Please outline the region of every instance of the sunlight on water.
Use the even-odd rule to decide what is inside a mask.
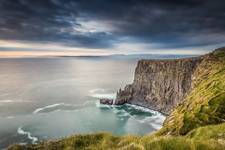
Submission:
[[[117,106],[110,106],[99,104],[99,98],[115,98],[117,90],[127,84],[132,82],[137,59],[115,59],[69,58],[22,58],[20,59],[0,59],[0,78],[1,82],[0,91],[0,148],[3,148],[13,143],[35,143],[44,139],[52,139],[64,137],[72,134],[83,133],[90,133],[104,131],[111,132],[118,135],[129,134],[137,134],[142,135],[156,130],[160,128],[165,117],[157,112],[131,105]]]

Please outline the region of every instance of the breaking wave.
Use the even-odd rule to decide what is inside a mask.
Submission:
[[[107,91],[104,89],[99,88],[95,89],[89,90],[90,93],[103,92]]]
[[[43,107],[37,108],[37,109],[33,111],[33,114],[41,113],[52,112],[57,112],[63,110],[72,111],[76,111],[76,110],[78,111],[79,109],[84,107],[88,105],[89,104],[93,103],[95,101],[86,101],[85,103],[81,104],[72,104],[62,103],[58,103],[50,105],[45,106]]]
[[[49,105],[39,108],[38,108],[32,113],[34,114],[38,113],[44,110],[49,108],[53,108],[61,105],[66,105],[63,103],[58,103],[56,104]]]
[[[17,133],[21,135],[26,135],[28,139],[30,139],[32,142],[32,144],[36,144],[38,142],[38,138],[34,136],[31,136],[33,135],[29,132],[22,129],[22,127],[20,127],[17,129]]]
[[[164,116],[160,114],[156,114],[158,115],[154,115],[149,117],[145,117],[144,119],[140,120],[137,121],[141,123],[146,123],[150,125],[155,129],[157,130],[161,128],[164,121],[165,120],[165,116]]]
[[[133,118],[138,122],[142,124],[147,124],[149,125],[156,130],[160,129],[161,128],[163,123],[165,119],[165,116],[159,112],[143,107],[135,105],[130,104],[118,105],[120,106],[113,105],[109,105],[101,104],[98,102],[100,101],[96,102],[96,107],[102,108],[106,108],[110,110],[117,115],[117,117],[121,120],[123,120],[128,119],[132,117]],[[142,116],[140,119],[139,116]]]
[[[162,115],[160,112],[152,110],[151,109],[140,106],[135,105],[131,104],[124,104],[126,105],[140,111],[147,112],[151,113],[155,115],[160,114]]]
[[[14,100],[6,99],[4,100],[0,100],[0,103],[27,103],[32,101],[29,100]]]
[[[89,91],[91,97],[98,98],[104,98],[115,99],[116,97],[116,93],[111,93],[106,89],[96,88],[98,89],[93,89]]]

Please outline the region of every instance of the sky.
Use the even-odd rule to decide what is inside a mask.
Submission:
[[[225,46],[225,0],[0,0],[0,56],[7,57],[7,56],[48,55],[99,55],[122,54],[139,54],[143,53],[156,54],[203,54],[219,47]]]

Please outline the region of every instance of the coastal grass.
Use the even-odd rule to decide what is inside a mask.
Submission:
[[[194,78],[193,85],[194,87],[183,102],[183,103],[179,104],[166,120],[162,129],[158,133],[158,135],[168,135],[166,134],[175,135],[185,135],[193,129],[206,125],[223,123],[225,120],[225,50],[221,51],[216,51],[208,56],[203,61],[198,67],[193,77]]]
[[[52,150],[114,150],[118,149],[125,150],[220,150],[225,149],[225,123],[217,125],[211,125],[203,127],[200,127],[191,131],[185,136],[159,136],[155,134],[148,135],[144,136],[134,136],[130,135],[126,136],[114,136],[109,133],[103,133],[87,134],[77,135],[66,138],[56,141],[48,141],[42,142],[38,144],[30,145],[22,146],[24,145],[15,145],[9,148],[9,150]]]

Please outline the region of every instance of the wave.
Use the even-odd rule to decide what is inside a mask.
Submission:
[[[158,130],[162,128],[162,125],[153,123],[151,125],[154,129]]]
[[[55,104],[49,105],[39,108],[38,108],[32,113],[34,114],[38,113],[44,110],[49,108],[53,108],[57,106],[64,105],[64,103],[57,103]]]
[[[132,112],[132,109],[137,110],[142,112],[146,112],[151,114],[152,116],[156,116],[161,118],[165,118],[165,116],[159,112],[157,111],[152,110],[144,107],[131,104],[117,105],[112,105],[102,104],[98,101],[96,101],[96,107],[103,108],[103,107],[105,108],[109,108],[113,109],[113,112],[116,113],[130,113],[126,111],[125,111],[123,107],[126,106],[128,106],[128,110],[131,110]],[[163,120],[165,119],[160,119]]]
[[[5,118],[10,119],[12,119],[16,117],[14,116],[8,116]]]
[[[158,111],[158,113],[152,116],[146,117],[144,119],[140,120],[137,121],[140,123],[146,123],[153,127],[154,129],[159,130],[161,128],[164,121],[166,117],[160,113]]]
[[[107,108],[111,110],[112,110],[113,113],[117,114],[117,116],[121,117],[132,116],[128,113],[130,112],[128,112],[123,109],[119,109],[117,108],[121,108],[122,104],[121,106],[119,105],[112,105],[102,104],[98,101],[96,101],[96,107],[101,108]]]
[[[98,99],[102,98],[115,99],[116,98],[116,94],[114,93],[108,93],[106,94],[92,94],[91,96],[95,98],[100,98]]]
[[[156,111],[143,107],[135,105],[130,104],[118,105],[110,105],[100,104],[99,100],[97,103],[96,101],[96,106],[100,108],[106,108],[111,109],[113,113],[114,113],[118,116],[120,120],[124,120],[126,118],[134,117],[136,121],[137,120],[140,123],[148,124],[153,127],[153,128],[157,130],[161,128],[164,121],[166,117],[162,114],[160,112]],[[133,111],[138,111],[147,113],[145,117],[141,119],[138,119],[137,115],[138,117],[139,115]],[[148,114],[149,112],[149,116]]]
[[[14,100],[6,99],[4,100],[0,100],[0,103],[27,103],[32,101],[29,100]]]
[[[21,135],[27,135],[27,138],[31,140],[32,142],[32,144],[36,144],[38,142],[38,138],[34,136],[31,136],[33,135],[29,132],[22,129],[22,127],[20,127],[17,129],[17,133]]]
[[[90,93],[103,92],[107,91],[105,90],[107,89],[97,88],[95,89],[89,90]]]
[[[137,110],[139,110],[144,112],[148,112],[154,115],[161,114],[159,115],[164,115],[160,113],[160,112],[152,110],[151,109],[140,106],[131,104],[124,104],[131,107]]]
[[[148,124],[154,128],[154,129],[158,130],[162,127],[163,121],[163,120],[159,122],[156,120],[160,119],[160,118],[153,116],[149,117],[147,117],[141,120],[138,120],[139,123]]]
[[[109,90],[105,89],[97,88],[98,89],[93,89],[88,92],[91,93],[90,96],[96,98],[104,98],[115,99],[116,97],[116,93],[107,93],[105,92]]]
[[[76,111],[81,108],[85,106],[90,103],[92,103],[95,101],[86,101],[85,103],[81,104],[72,104],[62,103],[58,103],[50,105],[49,105],[42,107],[38,108],[32,112],[34,113],[32,114],[42,113],[46,111],[46,110],[50,110],[47,112],[56,112],[64,110],[67,111]]]
[[[122,109],[122,110],[115,109],[112,111],[118,115],[116,116],[123,117],[121,118],[126,117],[131,117],[132,115],[128,112]]]

